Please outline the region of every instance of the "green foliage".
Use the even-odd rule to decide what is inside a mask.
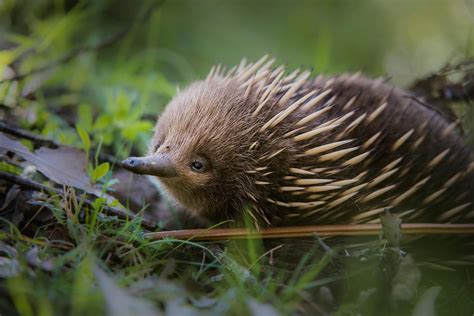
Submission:
[[[92,175],[92,181],[95,182],[100,179],[104,177],[107,173],[109,171],[110,165],[108,162],[106,162],[97,166],[93,171],[91,177]]]
[[[153,126],[152,122],[141,120],[140,117],[143,113],[143,110],[138,107],[133,107],[131,97],[122,90],[115,96],[109,96],[107,99],[106,107],[104,112],[100,114],[92,125],[92,131],[94,135],[99,135],[102,137],[104,145],[109,145],[114,142],[114,138],[116,135],[125,141],[130,142],[135,141],[140,133],[150,132]]]
[[[76,126],[77,133],[78,133],[80,138],[82,142],[82,148],[85,152],[87,158],[89,155],[91,144],[90,138],[88,133],[81,127],[80,126]]]

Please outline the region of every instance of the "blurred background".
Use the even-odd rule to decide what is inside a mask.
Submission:
[[[6,78],[17,78],[0,85],[0,101],[9,108],[20,106],[14,118],[17,124],[66,143],[79,142],[75,131],[67,128],[78,124],[91,134],[95,143],[102,142],[104,146],[113,146],[118,155],[123,156],[136,144],[139,152],[145,150],[153,119],[174,94],[176,86],[204,77],[213,64],[235,65],[244,57],[254,60],[269,52],[291,68],[303,66],[327,74],[361,71],[370,76],[385,76],[397,85],[406,86],[415,79],[439,69],[444,65],[472,55],[474,47],[474,0],[362,1],[325,0],[317,1],[262,0],[258,1],[222,1],[214,0],[192,1],[151,1],[1,0],[0,5],[0,68]]]

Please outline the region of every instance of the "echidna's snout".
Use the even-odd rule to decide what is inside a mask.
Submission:
[[[132,172],[140,174],[144,174],[153,175],[159,177],[173,177],[177,175],[176,169],[173,163],[170,158],[163,154],[157,153],[149,156],[141,157],[130,157],[121,162],[121,166],[126,169]]]

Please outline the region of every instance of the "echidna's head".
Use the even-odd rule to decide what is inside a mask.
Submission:
[[[229,218],[229,214],[238,205],[242,205],[243,196],[239,192],[248,180],[245,170],[252,160],[247,153],[256,121],[251,115],[255,108],[250,97],[245,97],[245,89],[241,88],[238,82],[220,77],[215,77],[209,80],[196,82],[175,96],[158,119],[148,156],[143,158],[130,158],[125,161],[126,168],[135,172],[156,175],[175,199],[188,210],[198,215],[215,220]]]

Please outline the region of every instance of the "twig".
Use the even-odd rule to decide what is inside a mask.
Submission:
[[[61,144],[51,139],[46,138],[42,136],[32,133],[26,130],[10,126],[3,121],[0,121],[0,131],[19,138],[26,139],[32,141],[36,145],[40,147],[42,146],[56,148],[62,145]],[[113,165],[118,165],[121,161],[110,155],[102,153],[99,153],[99,161],[104,162],[104,161],[109,162]],[[91,156],[95,156],[93,152],[91,152]]]
[[[157,232],[148,233],[144,236],[151,240],[157,240],[167,238],[203,240],[245,239],[246,238],[262,238],[266,239],[275,238],[286,238],[309,237],[316,235],[321,236],[357,236],[376,235],[380,234],[382,227],[380,224],[348,224],[346,225],[321,225],[307,226],[279,227],[263,229],[257,231],[244,228],[214,229],[202,229],[180,230]],[[401,230],[403,234],[474,234],[474,224],[449,224],[427,223],[413,223],[409,224],[402,224]]]
[[[49,139],[48,139],[42,136],[34,134],[28,131],[18,128],[7,125],[4,121],[0,121],[0,132],[3,132],[9,134],[18,138],[21,138],[29,140],[33,142],[39,146],[53,147],[56,148],[60,146],[61,145],[53,140]]]
[[[435,73],[430,74],[422,78],[416,80],[411,84],[409,89],[427,98],[430,102],[437,101],[453,102],[464,101],[468,102],[474,99],[474,58],[469,58],[453,65],[448,64]],[[463,74],[463,78],[454,82],[448,78],[448,75],[459,73]]]
[[[0,178],[10,183],[15,184],[23,188],[35,191],[43,192],[47,192],[51,194],[57,194],[62,195],[64,194],[63,190],[57,189],[52,187],[46,186],[37,182],[8,173],[0,171]],[[135,214],[128,213],[123,210],[122,209],[105,205],[103,208],[104,213],[111,216],[116,216],[121,219],[128,220],[134,220],[137,218]],[[141,221],[141,226],[146,229],[151,230],[156,230],[157,225],[147,220],[142,218]],[[82,197],[77,197],[78,200],[89,206],[93,206],[93,202],[89,199]]]

